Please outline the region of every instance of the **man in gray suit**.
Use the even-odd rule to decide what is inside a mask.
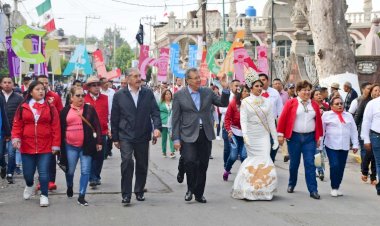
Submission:
[[[130,203],[132,188],[132,183],[134,168],[133,154],[136,161],[136,177],[134,190],[137,201],[145,201],[144,190],[146,182],[148,166],[148,160],[149,142],[152,137],[152,131],[154,128],[153,135],[155,139],[160,136],[161,126],[162,128],[159,109],[153,93],[150,89],[141,86],[141,77],[138,69],[134,68],[128,70],[127,74],[128,78],[128,86],[117,92],[114,96],[111,114],[111,128],[112,138],[116,147],[120,149],[122,161],[121,166],[121,172],[122,176],[121,180],[122,202],[125,206]]]
[[[215,139],[214,127],[210,111],[212,104],[221,107],[226,107],[229,102],[229,94],[228,85],[224,78],[220,81],[223,88],[222,97],[217,96],[210,88],[200,87],[201,80],[197,69],[191,68],[186,71],[186,82],[188,85],[174,94],[172,119],[174,147],[178,150],[181,148],[181,154],[184,158],[186,175],[187,175],[188,190],[185,196],[185,201],[191,201],[194,194],[196,201],[203,203],[207,202],[203,195],[206,181],[206,176],[211,148],[212,140]]]

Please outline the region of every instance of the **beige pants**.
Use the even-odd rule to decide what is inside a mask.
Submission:
[[[283,144],[280,148],[281,148],[281,152],[283,156],[289,156],[287,144],[287,143],[286,139]]]

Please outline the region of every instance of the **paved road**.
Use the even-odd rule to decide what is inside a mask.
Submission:
[[[145,225],[152,226],[161,225],[165,226],[180,225],[270,225],[377,225],[380,211],[380,198],[376,194],[374,187],[360,181],[359,165],[351,160],[346,171],[342,188],[345,195],[336,199],[329,195],[330,190],[328,178],[326,182],[319,182],[319,189],[322,199],[317,201],[310,198],[306,189],[303,173],[299,178],[299,183],[294,194],[286,193],[288,170],[288,164],[281,161],[282,156],[278,154],[277,171],[279,178],[279,185],[278,192],[272,201],[244,201],[231,198],[230,193],[233,181],[240,164],[236,163],[232,170],[229,182],[222,181],[222,141],[213,141],[213,155],[215,159],[210,161],[205,195],[208,201],[207,205],[194,202],[184,202],[184,196],[186,189],[186,185],[176,183],[177,161],[172,159],[162,157],[158,145],[152,147],[146,197],[146,202],[137,202],[133,196],[132,203],[129,207],[122,207],[120,191],[120,155],[116,149],[112,158],[105,161],[103,174],[102,185],[96,190],[89,189],[86,198],[91,206],[83,207],[76,204],[77,193],[72,199],[68,199],[65,194],[65,185],[63,173],[58,169],[57,182],[58,190],[49,195],[51,206],[47,208],[40,208],[38,196],[26,201],[22,199],[24,183],[20,175],[16,177],[16,184],[8,185],[5,181],[0,179],[0,226],[29,225],[58,225]],[[74,182],[77,186],[79,178],[78,172]]]

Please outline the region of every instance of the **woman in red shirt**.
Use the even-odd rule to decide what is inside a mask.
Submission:
[[[49,168],[50,160],[52,154],[56,154],[60,149],[61,138],[60,133],[60,125],[58,112],[54,106],[49,104],[44,100],[45,96],[45,89],[42,83],[34,80],[30,85],[27,91],[27,96],[25,100],[20,106],[15,114],[12,131],[12,141],[13,147],[19,149],[22,155],[23,172],[26,185],[24,192],[24,199],[29,199],[33,195],[35,190],[33,185],[35,172],[37,167],[39,177],[39,181],[41,186],[40,207],[46,207],[49,205],[48,194]]]
[[[316,148],[320,146],[320,140],[323,134],[323,131],[320,111],[319,106],[315,101],[310,99],[312,85],[306,81],[302,81],[297,83],[296,89],[297,97],[287,101],[279,118],[277,127],[279,144],[282,145],[284,142],[284,138],[287,139],[288,149],[290,157],[290,162],[289,171],[290,175],[287,192],[292,194],[297,183],[298,171],[301,155],[302,153],[304,162],[307,187],[311,198],[320,199],[317,188],[317,183],[315,174],[316,168],[314,164],[314,157]]]
[[[229,137],[231,150],[225,166],[225,170],[223,176],[224,181],[227,181],[232,167],[240,154],[240,161],[243,162],[247,156],[247,154],[244,145],[244,141],[242,136],[240,120],[240,106],[242,100],[250,95],[250,90],[247,86],[243,86],[241,90],[236,96],[230,103],[227,109],[226,115],[225,116],[224,125]]]

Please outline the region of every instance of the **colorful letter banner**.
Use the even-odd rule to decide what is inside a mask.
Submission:
[[[240,80],[241,82],[245,82],[244,70],[246,68],[244,67],[251,68],[257,72],[259,71],[259,70],[254,63],[248,54],[247,50],[243,47],[239,47],[234,49],[234,60],[235,78]]]
[[[121,76],[121,70],[118,68],[109,72],[107,72],[104,61],[102,53],[102,51],[98,49],[93,54],[94,60],[94,64],[96,71],[97,69],[98,77],[102,78],[103,77],[108,79],[109,80],[116,78]]]
[[[196,68],[197,66],[197,58],[198,46],[196,45],[189,45],[189,55],[188,60],[189,58],[188,67],[191,68]]]
[[[7,50],[8,62],[9,73],[10,77],[15,77],[20,75],[20,60],[13,50],[11,46],[11,37],[6,37],[6,46]]]
[[[68,63],[63,73],[64,76],[72,75],[71,74],[74,70],[79,71],[79,70],[83,70],[83,74],[87,75],[91,75],[92,73],[92,67],[90,63],[90,59],[86,49],[84,45],[78,45],[75,50]]]
[[[45,62],[45,60],[44,56],[40,53],[32,54],[25,49],[24,46],[24,40],[27,35],[34,35],[42,37],[46,34],[46,31],[42,29],[37,28],[26,25],[22,25],[16,29],[12,35],[12,48],[16,55],[24,61],[31,64],[36,64]]]
[[[159,58],[151,62],[151,66],[155,66],[158,68],[157,77],[158,81],[166,81],[167,79],[167,73],[169,61],[169,48],[160,48],[160,54]]]
[[[269,68],[268,64],[267,51],[267,47],[263,46],[257,46],[256,48],[258,61],[257,62],[258,69],[262,72],[266,74],[268,74]]]
[[[142,79],[146,79],[146,70],[147,66],[155,59],[149,57],[149,46],[147,45],[141,45],[140,48],[140,54],[138,67],[140,71],[141,77]]]
[[[231,47],[232,44],[230,42],[224,41],[219,41],[211,46],[208,50],[207,56],[206,59],[208,66],[211,72],[215,74],[218,74],[220,67],[215,61],[215,55],[221,51],[224,50],[224,51],[228,51]]]
[[[59,48],[59,44],[58,40],[49,40],[46,42],[45,51],[46,65],[48,65],[50,60],[51,64],[51,69],[53,74],[56,75],[60,75],[62,74],[60,61]]]
[[[202,53],[202,57],[200,67],[199,73],[201,78],[201,85],[204,86],[207,84],[207,80],[210,79],[210,72],[208,68],[208,66],[206,62],[206,58],[207,52],[206,48],[204,46]]]
[[[228,52],[224,60],[219,72],[217,76],[218,78],[222,78],[224,74],[228,75],[229,74],[233,74],[235,70],[234,69],[234,49],[239,47],[243,47],[243,45],[242,41],[244,38],[245,31],[244,30],[241,30],[237,31],[236,35],[231,47]]]
[[[180,52],[180,48],[178,43],[172,43],[170,46],[170,68],[173,74],[178,78],[184,78],[185,76],[185,71],[181,69],[180,68],[179,64]]]

